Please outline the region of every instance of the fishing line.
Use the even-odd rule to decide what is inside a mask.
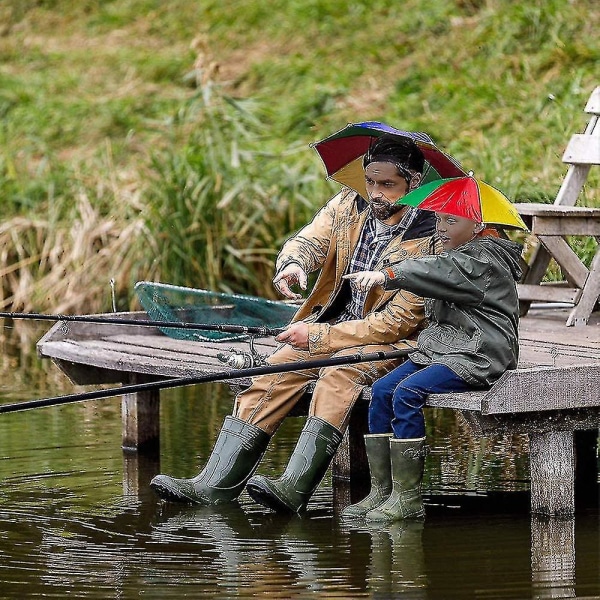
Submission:
[[[247,335],[255,335],[259,337],[266,337],[275,336],[284,331],[285,327],[277,328],[271,328],[263,326],[249,326],[234,324],[217,324],[154,320],[99,316],[91,315],[70,315],[54,314],[7,312],[0,312],[0,318],[43,320],[62,322],[76,322],[141,326],[147,327],[168,328],[214,331]]]

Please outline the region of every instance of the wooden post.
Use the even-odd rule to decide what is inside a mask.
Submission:
[[[122,449],[142,451],[155,449],[159,446],[160,428],[159,418],[160,396],[159,390],[150,390],[148,391],[122,395]],[[138,375],[132,373],[130,383],[140,383]]]
[[[548,431],[537,433],[529,433],[531,496],[531,513],[550,516],[569,516],[574,514],[575,507],[574,496],[574,472],[575,468],[574,435],[572,431]]]

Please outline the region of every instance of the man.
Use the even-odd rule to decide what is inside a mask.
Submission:
[[[283,344],[267,361],[276,364],[342,355],[392,350],[406,345],[405,340],[414,338],[423,325],[423,298],[401,290],[390,292],[378,288],[365,293],[351,287],[343,275],[356,272],[383,268],[406,258],[413,258],[432,253],[433,215],[408,207],[396,206],[395,201],[420,184],[425,159],[416,144],[408,139],[385,135],[375,141],[363,160],[368,200],[345,188],[327,203],[306,226],[284,244],[277,259],[274,285],[287,298],[300,298],[291,288],[294,284],[306,290],[308,274],[320,270],[316,283],[289,326],[275,339]],[[232,416],[226,418],[205,468],[193,479],[178,479],[165,475],[157,475],[150,485],[161,497],[171,500],[204,504],[216,504],[236,499],[248,482],[248,492],[256,501],[275,510],[293,512],[303,510],[323,477],[342,439],[353,406],[365,387],[400,364],[398,360],[389,360],[283,373],[256,377],[250,387],[237,396]],[[277,481],[257,476],[249,479],[261,460],[271,436],[313,381],[314,385],[308,418],[284,473]]]

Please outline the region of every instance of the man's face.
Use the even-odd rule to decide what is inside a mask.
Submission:
[[[460,246],[469,241],[482,230],[483,225],[466,218],[444,213],[436,213],[436,230],[443,246],[444,250],[450,250]]]
[[[381,221],[390,224],[394,224],[400,221],[401,215],[401,211],[406,207],[399,205],[394,205],[397,200],[405,196],[408,190],[408,184],[406,180],[398,174],[396,167],[392,163],[386,162],[372,162],[365,167],[365,181],[370,203],[374,216]]]

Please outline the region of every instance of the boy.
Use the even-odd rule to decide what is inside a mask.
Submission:
[[[393,521],[409,518],[421,518],[424,514],[421,492],[425,450],[425,427],[422,409],[429,394],[455,392],[490,386],[505,370],[516,368],[518,356],[518,300],[516,283],[520,278],[520,246],[512,241],[499,238],[494,229],[486,229],[484,224],[450,214],[436,213],[436,231],[444,249],[440,255],[407,260],[380,271],[367,271],[346,275],[353,285],[363,290],[379,285],[386,289],[403,289],[425,297],[429,324],[417,337],[417,348],[407,361],[374,383],[369,411],[369,434],[365,438],[371,477],[371,492],[364,500],[345,509],[341,515],[346,517],[363,517],[371,521]]]

